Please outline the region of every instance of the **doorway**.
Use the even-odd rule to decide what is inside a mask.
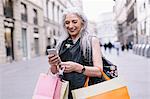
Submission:
[[[13,28],[6,27],[5,30],[4,36],[5,38],[5,46],[6,52],[7,60],[10,61],[14,60],[14,56],[13,45]]]
[[[35,53],[36,56],[39,56],[39,38],[34,38],[34,41]]]
[[[22,41],[23,53],[23,57],[26,58],[27,58],[27,30],[24,28],[22,28]]]

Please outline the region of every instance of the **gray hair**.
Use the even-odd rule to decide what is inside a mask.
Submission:
[[[79,17],[80,17],[83,23],[83,26],[81,30],[80,31],[81,36],[80,38],[81,42],[80,43],[80,47],[82,48],[83,52],[83,56],[87,59],[91,58],[91,54],[92,56],[91,51],[92,47],[91,46],[91,41],[90,37],[93,35],[89,34],[87,27],[88,24],[87,19],[84,14],[85,13],[81,12],[81,9],[75,8],[68,8],[70,9],[66,9],[63,14],[62,19],[62,28],[63,32],[62,32],[63,34],[61,39],[62,39],[59,43],[59,45],[61,45],[62,41],[63,41],[69,37],[69,35],[65,27],[65,22],[64,24],[66,16],[66,15],[72,13],[70,14],[75,14]],[[86,55],[87,53],[88,50],[88,55]],[[60,46],[58,46],[58,50],[59,48]]]

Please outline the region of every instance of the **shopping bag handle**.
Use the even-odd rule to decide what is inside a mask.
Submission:
[[[106,81],[111,79],[105,74],[101,68],[97,66],[97,67],[102,74],[102,75]],[[85,82],[84,87],[87,87],[88,86],[89,78],[90,77],[87,77]]]
[[[55,75],[58,76],[58,79],[59,77],[62,82],[63,78],[63,73],[65,69],[66,68],[61,68],[60,64],[58,67],[58,73]],[[50,73],[50,71],[49,68],[46,74],[49,75]]]

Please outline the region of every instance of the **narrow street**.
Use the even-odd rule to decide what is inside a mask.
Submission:
[[[37,58],[27,61],[23,61],[15,63],[3,65],[0,65],[1,69],[2,81],[1,89],[2,89],[0,93],[2,95],[0,99],[31,99],[36,83],[37,80],[40,73],[43,72],[41,73],[47,72],[48,66],[47,58],[46,56],[42,56],[42,57]]]
[[[121,55],[117,56],[116,51],[114,48],[111,53],[110,53],[103,51],[105,57],[118,66],[118,69],[119,75],[126,83],[128,87],[130,96],[131,96],[131,99],[150,99],[147,97],[150,97],[150,59],[148,59],[144,57],[133,54],[132,51],[127,51],[121,52],[120,50],[120,54]]]
[[[105,51],[103,47],[102,48],[102,52],[103,56],[117,66],[119,77],[123,79],[124,82],[128,88],[131,99],[150,99],[150,30],[150,0],[0,0],[0,99],[32,99],[33,94],[37,81],[39,77],[40,73],[47,73],[50,65],[48,63],[48,56],[43,56],[47,54],[47,49],[61,47],[62,54],[61,58],[64,58],[64,60],[70,60],[77,61],[81,63],[83,62],[82,55],[79,53],[88,53],[87,48],[93,48],[97,49],[97,39],[93,40],[92,36],[96,36],[100,41],[99,45],[106,48],[120,48],[126,51],[120,52],[118,56],[116,49],[108,50]],[[75,75],[71,73],[66,78],[70,79],[70,77],[75,77],[69,81],[74,83],[71,85],[71,87],[78,87],[78,82],[82,82],[82,78],[73,76]],[[87,75],[97,75],[96,73],[90,74],[89,72],[94,72],[92,67],[87,73]],[[66,67],[66,71],[73,71],[73,67],[70,66]],[[68,48],[70,52],[64,51]],[[80,47],[83,47],[83,51],[80,50]],[[83,68],[82,71],[83,72],[87,69]],[[94,58],[95,60],[95,54],[93,54]],[[128,51],[125,49],[131,49]],[[69,49],[70,47],[73,49]]]
[[[16,62],[9,64],[0,65],[1,69],[0,71],[1,77],[1,84],[0,89],[2,89],[0,93],[1,93],[1,95],[0,99],[31,99],[35,86],[37,80],[40,73],[43,72],[47,72],[48,67],[47,56],[43,56],[41,57],[26,61]],[[128,51],[122,52],[121,52],[119,56],[116,55],[116,51],[113,49],[111,53],[105,52],[103,50],[103,55],[108,59],[118,66],[119,76],[125,80],[129,90],[129,93],[131,97],[131,99],[150,99],[147,97],[150,97],[150,84],[149,86],[150,80],[150,59],[147,59],[144,57],[139,56],[132,54],[132,51],[126,52]]]

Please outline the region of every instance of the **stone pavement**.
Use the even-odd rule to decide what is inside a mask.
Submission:
[[[44,72],[46,73],[48,69],[48,64],[47,57],[45,56],[41,56],[43,57],[40,57],[25,61],[15,62],[10,64],[6,64],[0,65],[1,84],[1,89],[0,91],[1,95],[0,99],[31,99],[33,93],[38,77],[40,73]]]
[[[6,64],[0,65],[0,99],[31,99],[38,77],[41,72],[47,72],[48,67],[47,56],[42,56],[40,57],[25,61],[15,62],[10,64]],[[136,55],[132,54],[132,51],[126,52],[128,51],[123,52],[122,51],[118,57],[115,50],[112,50],[111,54],[108,52],[104,52],[104,50],[102,50],[104,56],[118,66],[119,76],[124,79],[124,80],[128,87],[130,96],[131,96],[131,99],[149,99],[150,95],[150,59]]]
[[[113,49],[111,53],[107,52],[105,52],[102,48],[103,55],[112,62],[118,66],[118,68],[119,76],[125,80],[129,90],[129,93],[131,97],[131,99],[150,99],[149,96],[150,98],[150,59],[148,59],[144,57],[133,54],[131,50],[130,51],[126,51],[122,52],[120,50],[120,55],[118,56],[117,57],[116,50]]]

